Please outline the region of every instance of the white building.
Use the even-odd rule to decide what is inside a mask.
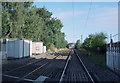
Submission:
[[[32,53],[34,54],[38,54],[43,53],[43,42],[32,42]]]
[[[2,43],[1,41],[1,51],[3,54],[6,53],[8,59],[9,58],[19,58],[28,57],[31,55],[30,48],[31,50],[30,46],[31,48],[30,44],[31,45],[30,43],[33,41],[24,39],[12,38],[8,38],[10,39],[1,39]],[[1,55],[4,56],[5,56],[5,55]]]

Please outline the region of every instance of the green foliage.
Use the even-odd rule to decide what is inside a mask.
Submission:
[[[94,54],[90,56],[88,56],[88,59],[95,64],[99,65],[103,65],[105,63],[106,57],[105,55],[100,55]]]
[[[75,45],[75,49],[78,49],[78,51],[81,47],[80,40],[77,40],[76,44]]]
[[[95,51],[96,52],[97,51],[97,47],[99,47],[105,44],[106,43],[105,39],[107,38],[106,35],[107,34],[105,34],[101,32],[102,33],[90,34],[88,38],[85,39],[83,44],[82,45],[83,48],[89,51]]]
[[[41,41],[45,43],[43,44],[47,46],[47,49],[49,49],[50,45],[53,44],[58,48],[62,48],[66,46],[67,42],[64,38],[65,37],[64,33],[61,32],[63,25],[59,19],[51,17],[52,15],[51,11],[50,13],[46,8],[37,8],[33,6],[32,7],[32,2],[2,2],[2,37],[13,38],[22,38],[29,39],[33,41]]]

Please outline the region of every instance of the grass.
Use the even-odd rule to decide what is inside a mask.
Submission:
[[[89,55],[88,58],[89,60],[95,64],[99,65],[103,66],[101,65],[105,65],[106,57],[105,55],[95,54],[91,54],[93,55]]]
[[[89,60],[93,63],[103,68],[104,69],[106,69],[112,72],[113,72],[119,76],[120,76],[120,70],[119,73],[112,70],[108,67],[106,65],[106,55],[104,54],[102,54],[90,53],[91,54],[87,57],[88,59]]]
[[[84,54],[88,54],[87,59],[88,57],[88,60],[97,65],[101,66],[106,67],[105,63],[106,65],[106,55],[104,54],[99,54],[95,52],[86,51],[85,49],[80,49],[80,51]]]

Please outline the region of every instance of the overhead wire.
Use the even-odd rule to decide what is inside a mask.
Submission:
[[[107,38],[116,37],[114,36],[119,36],[120,34],[120,33],[119,33],[112,35],[111,37],[107,37]]]
[[[75,37],[75,31],[73,30],[75,30],[74,17],[74,0],[72,0],[72,18],[73,16],[72,21],[72,27],[73,31],[71,32],[73,32],[72,36],[74,37],[71,38],[76,38]],[[76,41],[73,39],[73,43],[74,42]]]
[[[120,36],[120,33],[118,33],[113,35],[111,33],[110,36],[106,38],[107,39],[107,41],[109,43],[111,39],[115,42],[119,41],[120,39],[119,39],[120,37],[119,36]],[[117,39],[116,41],[115,39]],[[118,36],[118,37],[117,36]],[[117,38],[116,38],[117,37]]]
[[[91,0],[90,4],[87,15],[84,27],[85,29],[87,26],[89,17],[91,9],[92,9],[93,0]],[[74,33],[73,37],[75,35],[74,30],[75,30],[74,19],[74,4],[73,0],[72,0],[72,4],[73,14],[73,22],[72,20],[73,24],[73,35]],[[83,30],[83,32],[84,32],[84,31]]]
[[[111,37],[114,37],[118,35],[119,37],[120,33],[114,35]]]
[[[88,12],[86,17],[85,22],[83,26],[84,29],[82,30],[83,34],[82,32],[82,38],[84,36],[85,30],[87,26],[90,13],[92,9],[93,1],[94,0],[91,0],[89,5]]]
[[[85,29],[87,26],[88,21],[90,13],[90,12],[92,8],[93,0],[91,0],[90,4],[87,15],[84,27]]]

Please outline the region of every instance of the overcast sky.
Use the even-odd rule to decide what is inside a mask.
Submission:
[[[76,40],[80,39],[82,34],[83,36],[83,40],[90,34],[92,33],[101,32],[107,33],[108,35],[113,34],[113,35],[118,33],[118,3],[116,2],[92,2],[94,3],[88,2],[73,2],[75,3],[69,2],[36,2],[33,4],[37,7],[41,7],[40,8],[44,6],[47,9],[54,14],[53,15],[52,17],[55,17],[59,19],[60,19],[64,26],[62,30],[62,32],[64,32],[66,36],[67,37],[65,37],[68,42],[76,42]]]

